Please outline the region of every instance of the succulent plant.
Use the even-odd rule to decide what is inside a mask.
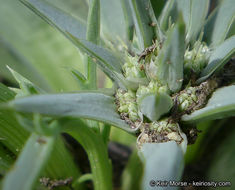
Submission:
[[[119,128],[133,135],[136,139],[137,151],[143,165],[143,176],[141,180],[141,189],[151,189],[154,185],[149,182],[156,179],[179,181],[182,176],[185,155],[188,143],[193,133],[188,130],[192,126],[201,121],[227,118],[235,115],[235,89],[234,82],[235,68],[233,59],[235,51],[234,20],[234,0],[222,0],[211,13],[208,8],[213,1],[205,0],[167,0],[160,11],[156,2],[148,0],[89,0],[88,5],[89,9],[86,21],[82,16],[78,19],[52,3],[42,0],[19,0],[26,6],[59,31],[79,49],[84,64],[85,72],[73,68],[69,69],[77,82],[75,87],[65,92],[52,92],[47,88],[53,83],[45,85],[43,77],[36,77],[40,72],[29,71],[33,73],[31,77],[23,77],[21,69],[9,69],[21,88],[13,89],[0,85],[0,97],[6,93],[7,98],[3,99],[1,120],[9,111],[12,115],[7,118],[6,124],[12,118],[29,137],[23,148],[14,165],[15,169],[8,172],[3,181],[3,190],[11,190],[17,186],[19,190],[28,190],[37,187],[36,181],[40,175],[42,185],[49,184],[50,187],[58,183],[50,181],[47,177],[54,178],[64,177],[60,184],[75,189],[83,189],[85,180],[92,180],[95,190],[112,190],[111,164],[108,157],[107,146],[111,126]],[[74,165],[63,144],[59,139],[61,133],[67,133],[79,142],[87,153],[90,162],[91,174],[80,175],[79,169]],[[58,143],[64,153],[57,163],[70,162],[69,167],[60,170],[59,166],[55,171],[50,172],[53,168],[53,161],[56,157],[50,159],[50,154]],[[112,88],[106,89],[97,88],[97,72],[96,64],[112,82]],[[27,138],[22,135],[13,134],[6,137],[10,139],[18,138],[25,142]],[[12,152],[11,145],[6,141],[2,141],[0,148],[3,144],[8,151]],[[112,7],[117,5],[117,11]],[[55,75],[51,69],[50,74]],[[11,113],[16,112],[16,117]],[[132,170],[132,175],[136,175]]]

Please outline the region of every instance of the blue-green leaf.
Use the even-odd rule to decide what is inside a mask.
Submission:
[[[235,15],[234,17],[235,8],[234,4],[234,0],[224,0],[218,5],[220,6],[216,9],[215,10],[209,18],[207,23],[205,27],[205,35],[209,45],[210,43],[211,45],[211,46],[215,47],[221,44],[226,38],[229,31],[230,27],[234,21]]]
[[[181,148],[173,141],[168,141],[170,142],[162,143],[149,143],[143,144],[143,145],[139,151],[140,158],[141,158],[145,166],[144,167],[144,174],[142,184],[142,188],[140,188],[144,190],[159,189],[170,189],[170,186],[162,187],[156,186],[157,181],[180,181],[184,166],[183,153]]]
[[[100,39],[100,0],[90,0],[89,7],[89,12],[88,16],[87,29],[86,38],[87,40],[92,42],[96,44],[98,44]]]
[[[169,112],[173,105],[173,103],[170,96],[164,93],[150,93],[143,96],[138,103],[141,113],[142,113],[148,118],[152,121],[156,121],[157,120],[163,115]]]
[[[181,88],[183,80],[183,63],[184,59],[185,43],[184,44],[185,38],[185,26],[181,18],[177,24],[168,32],[167,37],[159,54],[158,59],[159,68],[158,69],[158,74],[159,78],[163,84],[168,84],[169,87],[172,92],[176,92],[177,91]]]
[[[88,92],[81,92],[79,93],[58,94],[42,95],[38,95],[24,98],[20,98],[13,101],[9,102],[9,106],[13,108],[18,111],[25,112],[35,113],[39,113],[51,116],[67,116],[78,117],[100,121],[123,129],[127,131],[132,131],[129,126],[124,121],[120,119],[120,117],[116,111],[116,109],[113,97],[106,95],[102,93]]]
[[[132,16],[130,4],[129,4],[128,0],[121,0],[122,8],[124,16],[125,23],[126,27],[126,32],[127,40],[126,38],[127,44],[133,40],[134,34],[134,21]]]
[[[177,4],[178,11],[182,13],[184,22],[185,24],[186,30],[187,32],[190,24],[191,10],[192,0],[176,0]]]
[[[207,104],[204,108],[194,111],[192,114],[188,115],[184,115],[182,118],[183,121],[188,122],[197,122],[207,120],[222,119],[222,118],[235,116],[235,98],[234,100],[235,94],[235,85],[231,85],[233,86],[224,87],[217,90],[212,94],[212,96]]]
[[[175,20],[177,16],[178,13],[177,8],[177,4],[175,0],[168,0],[165,5],[162,11],[160,16],[159,17],[159,21],[160,27],[163,31],[167,31],[169,26],[169,20],[170,18],[171,22],[175,22],[177,20]]]
[[[3,190],[10,190],[14,189],[23,190],[31,190],[36,180],[46,163],[53,148],[55,139],[54,137],[50,137],[42,136],[36,134],[32,134],[29,138],[27,142],[19,156],[19,157],[14,165],[14,166],[5,177],[4,181],[3,182]]]
[[[233,55],[234,57],[235,49],[235,36],[232,36],[217,47],[216,48],[212,53],[209,59],[209,61],[207,67],[203,70],[201,74],[201,78],[199,78],[197,82],[199,83],[205,80],[210,76],[216,71],[222,68]]]
[[[197,39],[198,33],[201,32],[202,28],[202,25],[203,27],[206,20],[205,21],[208,12],[209,6],[209,0],[192,0],[191,5],[190,18],[189,25],[187,30],[186,41],[191,41],[193,44]]]
[[[88,15],[87,28],[86,39],[91,42],[95,44],[99,44],[100,38],[100,0],[90,0],[89,3],[89,11]],[[86,57],[85,60],[85,69],[86,75],[87,81],[86,79],[86,84],[83,83],[82,87],[88,89],[96,89],[97,87],[96,80],[97,76],[96,72],[96,65],[92,58]]]
[[[152,45],[155,36],[154,32],[154,28],[151,25],[153,21],[152,20],[149,13],[149,8],[152,12],[153,11],[152,9],[150,0],[129,0],[131,10],[134,21],[136,32],[139,41],[140,49],[143,50],[147,47],[151,45]]]
[[[100,0],[101,8],[101,21],[102,25],[101,29],[102,33],[102,37],[103,37],[109,41],[113,42],[114,43],[120,43],[120,39],[122,41],[127,41],[128,36],[126,36],[125,24],[125,20],[124,11],[123,12],[121,1],[113,0]]]

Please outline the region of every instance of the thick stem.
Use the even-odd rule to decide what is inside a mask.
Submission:
[[[90,0],[89,3],[89,8],[87,30],[86,36],[87,40],[95,44],[97,44],[99,43],[100,35],[100,1],[98,0]],[[85,63],[86,75],[87,79],[86,83],[89,89],[95,89],[97,88],[96,79],[97,78],[96,71],[96,63],[89,57],[86,58]]]

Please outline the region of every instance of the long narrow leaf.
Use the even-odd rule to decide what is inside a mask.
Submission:
[[[234,17],[235,8],[234,4],[234,0],[223,0],[219,6],[213,13],[214,14],[210,16],[208,21],[205,27],[205,35],[209,44],[211,44],[211,46],[215,47],[219,45],[225,40],[230,28],[230,27],[234,21],[235,15]]]
[[[178,11],[182,13],[185,25],[186,31],[188,31],[190,23],[191,12],[191,8],[192,2],[194,0],[176,0],[177,4]]]
[[[209,101],[207,105],[203,108],[193,112],[192,114],[188,115],[184,115],[182,118],[183,121],[188,122],[197,122],[206,120],[210,120],[219,119],[227,117],[235,116],[235,98],[234,100],[235,94],[235,85],[231,85],[233,86],[224,87],[215,91]]]
[[[31,190],[33,186],[49,157],[51,151],[52,151],[54,144],[54,137],[49,137],[41,136],[36,134],[32,134],[28,140],[24,148],[19,156],[14,166],[6,176],[3,183],[3,190],[10,190],[14,189],[23,190]]]
[[[87,28],[86,39],[91,42],[95,44],[99,44],[100,38],[100,0],[90,0],[89,7],[89,11],[87,24]],[[96,71],[96,63],[90,57],[86,57],[85,62],[85,68],[87,80],[86,79],[86,84],[83,85],[83,90],[84,88],[89,89],[96,89],[96,80],[97,76]],[[80,83],[82,82],[81,80]]]
[[[107,123],[123,129],[127,131],[133,131],[124,121],[119,118],[121,117],[117,114],[114,99],[114,98],[107,95],[101,93],[89,92],[79,92],[81,93],[68,94],[38,95],[24,98],[20,98],[13,101],[9,103],[9,106],[13,108],[18,111],[25,112],[35,113],[39,113],[51,116],[67,116],[78,117],[95,120]]]
[[[112,186],[112,172],[110,162],[109,163],[107,148],[103,140],[102,136],[98,135],[81,121],[79,120],[71,120],[71,119],[67,121],[66,120],[62,122],[63,127],[63,131],[67,133],[73,137],[75,139],[82,145],[88,156],[92,172],[92,177],[94,185],[95,190],[110,190]]]
[[[47,3],[42,0],[23,0],[24,3],[37,14],[39,15],[50,24],[55,27],[65,35],[69,39],[79,48],[89,55],[100,61],[96,62],[101,66],[101,68],[112,80],[116,80],[121,87],[121,83],[115,72],[121,73],[121,69],[120,62],[122,61],[115,57],[112,53],[105,49],[92,43],[87,41],[84,27],[80,24],[78,20],[71,19],[71,16]],[[60,21],[63,20],[63,22]]]
[[[150,0],[129,0],[131,10],[135,25],[135,27],[136,31],[140,46],[140,49],[144,50],[143,49],[151,45],[153,41],[155,36],[153,27],[151,26],[152,22],[152,20],[149,14],[149,9],[153,10],[152,9]]]
[[[201,78],[198,79],[198,82],[201,82],[205,80],[210,76],[216,71],[222,68],[233,55],[234,57],[235,49],[235,36],[233,36],[231,37],[225,41],[213,51],[210,57],[207,67],[203,70],[201,74]]]
[[[134,22],[131,12],[131,8],[129,3],[128,0],[121,0],[123,12],[125,20],[126,30],[127,42],[132,41],[134,36]]]
[[[186,38],[187,41],[191,41],[193,43],[196,41],[198,34],[200,31],[205,22],[206,17],[208,12],[209,6],[209,0],[192,0],[191,7],[191,9],[190,14],[191,12],[190,18],[189,25],[187,33]]]
[[[100,0],[101,8],[101,18],[102,28],[101,26],[102,37],[103,37],[114,43],[116,43],[120,44],[120,40],[124,42],[125,41],[127,40],[126,32],[125,27],[125,22],[124,13],[122,9],[121,1],[113,0]]]
[[[172,22],[174,22],[177,20],[172,20],[176,18],[178,13],[177,9],[177,5],[175,0],[168,0],[165,5],[162,11],[160,17],[159,15],[159,20],[160,28],[164,31],[166,31],[168,29],[169,25],[169,18],[170,18]]]
[[[167,83],[171,91],[175,92],[179,90],[181,87],[183,79],[183,65],[185,45],[184,41],[185,37],[185,26],[181,18],[177,24],[168,32],[167,37],[159,54],[158,58],[158,62],[159,66],[158,73],[159,78],[162,82],[163,83]]]

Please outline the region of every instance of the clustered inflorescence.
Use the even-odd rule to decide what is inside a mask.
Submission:
[[[179,144],[184,140],[181,130],[178,123],[179,120],[174,120],[174,112],[171,110],[168,114],[164,114],[161,118],[155,121],[151,121],[142,114],[139,108],[139,102],[143,96],[149,93],[157,94],[160,93],[164,93],[170,96],[177,107],[177,113],[188,113],[189,109],[194,110],[204,104],[206,99],[201,96],[208,96],[209,92],[203,94],[205,86],[208,85],[203,83],[199,86],[192,87],[189,85],[185,85],[183,90],[175,94],[172,93],[166,84],[162,84],[158,77],[158,54],[161,48],[159,43],[155,41],[155,44],[147,49],[138,57],[126,56],[126,61],[123,67],[123,74],[127,80],[148,81],[144,83],[140,83],[137,90],[129,89],[128,90],[118,89],[116,93],[116,101],[120,117],[128,123],[131,127],[140,129],[140,134],[138,138],[138,143],[140,146],[144,143],[165,142],[173,140]],[[200,42],[196,42],[192,50],[187,49],[184,56],[184,78],[190,85],[190,77],[192,73],[197,75],[206,65],[208,61],[209,48],[204,44]]]

